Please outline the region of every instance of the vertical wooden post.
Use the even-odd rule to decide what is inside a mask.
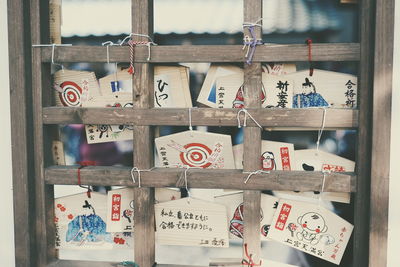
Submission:
[[[383,0],[376,3],[375,53],[374,68],[374,83],[373,94],[372,147],[371,186],[370,226],[369,259],[369,266],[387,266],[387,244],[388,234],[389,182],[390,160],[390,141],[392,90],[393,57],[394,17],[394,0]]]
[[[50,43],[62,44],[61,43],[61,4],[62,6],[61,0],[49,0],[49,21],[50,39]]]
[[[357,187],[354,199],[354,230],[353,235],[354,239],[353,248],[353,266],[368,266],[368,257],[364,256],[368,254],[369,232],[369,225],[370,181],[371,157],[371,145],[372,125],[371,121],[372,117],[372,100],[373,96],[372,91],[373,75],[373,54],[370,52],[373,51],[374,29],[374,13],[375,7],[372,0],[361,0],[359,7],[360,17],[359,21],[360,29],[359,33],[360,51],[359,74],[358,84],[359,92],[358,102],[359,108],[359,123],[357,143],[356,165],[357,179],[356,187]]]
[[[249,253],[253,254],[256,262],[261,258],[260,227],[260,214],[261,192],[245,190],[243,195],[244,199],[244,243],[247,243]],[[245,108],[261,108],[260,91],[262,87],[262,72],[261,63],[252,63],[251,65],[245,64],[244,73],[244,79],[245,87],[244,92]],[[261,165],[260,161],[261,149],[261,130],[257,126],[253,127],[246,127],[244,130],[244,171],[254,171],[260,169]],[[262,0],[244,0],[244,22],[255,22],[262,18]],[[262,27],[255,27],[255,32],[258,38],[262,38]]]
[[[32,130],[32,126],[29,122],[31,117],[29,117],[31,105],[28,105],[30,98],[30,90],[28,90],[30,83],[30,59],[31,55],[30,50],[29,18],[25,12],[30,10],[25,1],[19,0],[9,0],[7,4],[8,10],[8,31],[9,53],[9,68],[11,120],[13,179],[14,217],[15,260],[15,265],[23,267],[32,266],[36,254],[32,245],[35,241],[34,234],[34,204],[31,200],[33,196],[33,165],[30,161],[32,154],[32,144],[30,141],[30,137]]]
[[[135,262],[141,267],[150,267],[154,265],[155,261],[155,248],[154,193],[154,188],[134,188],[134,204],[135,216],[134,214],[135,228],[134,234],[135,242]],[[135,63],[135,72],[133,82],[133,95],[134,107],[143,108],[150,108],[152,105],[151,101],[153,92],[153,68],[147,63]],[[153,143],[150,126],[134,126],[134,166],[140,169],[149,169],[153,164]],[[151,36],[153,33],[153,0],[132,0],[132,32]],[[133,36],[133,40],[141,40],[148,41],[147,38]]]
[[[32,75],[33,107],[34,139],[35,187],[36,234],[37,266],[45,266],[56,259],[55,240],[54,209],[54,191],[52,185],[46,185],[44,178],[44,168],[50,164],[51,156],[50,149],[51,137],[51,131],[43,131],[42,111],[42,107],[50,105],[51,101],[50,70],[49,66],[44,67],[41,62],[41,54],[40,49],[33,48],[32,59]],[[31,36],[33,44],[45,44],[49,43],[48,11],[49,7],[49,1],[31,0]]]

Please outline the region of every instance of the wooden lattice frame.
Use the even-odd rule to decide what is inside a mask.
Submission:
[[[50,140],[57,137],[56,124],[78,123],[134,124],[134,166],[144,169],[151,167],[153,159],[151,125],[188,125],[188,120],[186,109],[152,109],[152,63],[169,62],[243,62],[242,46],[159,46],[152,48],[152,58],[148,63],[146,48],[137,48],[136,57],[133,100],[135,104],[135,109],[67,108],[51,107],[50,76],[51,48],[31,48],[32,44],[49,43],[48,24],[48,1],[30,0],[8,0],[13,153],[16,266],[116,266],[112,263],[101,263],[57,260],[54,244],[54,230],[53,184],[76,184],[76,167],[51,166]],[[353,266],[386,266],[386,260],[389,134],[379,130],[390,125],[390,115],[394,7],[394,0],[383,0],[376,3],[371,0],[359,0],[360,10],[360,42],[351,44],[314,44],[313,59],[317,61],[359,61],[359,110],[328,110],[326,126],[333,129],[354,128],[358,130],[356,173],[332,174],[326,179],[326,190],[340,192],[354,192],[354,239]],[[256,226],[259,221],[260,189],[316,191],[322,187],[322,173],[282,172],[277,170],[266,177],[255,175],[249,184],[243,184],[244,173],[237,170],[192,170],[188,178],[189,187],[244,189],[245,212],[245,241],[252,252],[260,256],[260,237]],[[142,189],[132,183],[127,167],[88,167],[82,170],[83,183],[96,185],[125,185],[135,187],[135,261],[142,267],[153,266],[155,257],[154,222],[154,187],[175,186],[182,170],[172,169],[142,173]],[[258,47],[252,65],[245,66],[246,106],[261,125],[270,128],[305,128],[314,129],[320,126],[322,110],[273,110],[261,109],[257,91],[261,83],[261,62],[290,62],[307,60],[307,51],[304,45],[275,45]],[[55,57],[56,62],[107,62],[103,47],[58,47]],[[237,125],[236,119],[237,109],[194,109],[192,116],[193,125],[208,125],[231,126]],[[245,129],[244,148],[244,171],[258,170],[261,142],[261,130],[250,123]],[[152,35],[153,0],[132,0],[132,31]],[[255,21],[262,17],[262,0],[244,0],[244,21]],[[111,47],[110,61],[127,62],[128,47]],[[371,167],[371,157],[375,163]]]

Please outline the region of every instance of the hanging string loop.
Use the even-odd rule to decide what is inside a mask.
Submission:
[[[240,119],[240,114],[243,113],[244,113],[244,117],[243,126],[246,127],[247,127],[247,116],[249,116],[257,126],[261,129],[262,129],[262,127],[248,111],[244,108],[243,108],[238,111],[237,116],[238,128],[241,128],[242,126]]]

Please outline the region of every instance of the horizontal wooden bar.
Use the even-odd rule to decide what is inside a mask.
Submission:
[[[121,263],[115,262],[90,261],[67,260],[66,260],[58,260],[48,265],[50,267],[72,267],[70,266],[77,267],[121,267],[126,266]],[[209,267],[207,266],[203,266],[185,265],[165,264],[155,264],[154,267]]]
[[[56,261],[51,263],[46,266],[53,267],[72,267],[70,266],[77,267],[122,267],[123,265],[116,262],[112,262],[92,261],[88,261],[70,260],[58,260]]]
[[[137,125],[147,126],[150,125],[167,125],[176,126],[189,125],[189,114],[188,109],[180,108],[154,108],[148,109],[134,108],[84,108],[62,107],[48,107],[43,109],[43,120],[44,124],[114,124]],[[297,127],[319,129],[321,126],[323,118],[323,109],[247,109],[253,118],[262,126],[270,128],[277,127]],[[191,111],[192,125],[213,126],[238,126],[237,116],[239,109],[223,109],[201,108],[193,108]],[[325,127],[328,128],[356,128],[358,125],[358,111],[349,109],[327,109]],[[257,126],[251,118],[247,117],[247,126]],[[244,119],[244,115],[242,111],[240,118],[242,124]]]
[[[321,190],[323,180],[324,176],[322,172],[290,171],[273,171],[268,174],[253,174],[246,185],[244,181],[250,173],[243,173],[242,170],[227,170],[189,169],[187,173],[188,186],[191,188],[196,188],[250,190],[274,190],[315,191]],[[137,173],[136,176],[136,183],[134,183],[131,174],[131,168],[127,167],[116,167],[93,166],[80,169],[81,184],[93,185],[114,186],[138,186]],[[141,171],[141,187],[155,187],[159,188],[166,187],[184,187],[184,178],[183,180],[184,169],[172,168],[158,168],[151,171]],[[45,170],[45,181],[49,184],[78,185],[77,172],[78,166],[51,166]],[[354,173],[332,173],[326,174],[324,191],[331,192],[354,192],[355,189],[354,184],[356,178]]]
[[[244,62],[245,51],[242,49],[242,45],[194,45],[188,46],[185,45],[181,46],[151,46],[151,58],[147,62],[148,54],[148,48],[144,46],[135,47],[135,62],[165,63],[172,62]],[[308,61],[308,46],[305,44],[268,44],[259,46],[258,45],[252,62],[283,62]],[[313,61],[358,61],[360,58],[360,47],[358,43],[319,43],[312,46],[312,57]],[[55,48],[54,57],[54,62],[107,62],[107,48],[103,46],[73,46],[67,47],[64,46]],[[109,58],[110,62],[129,62],[129,56],[130,54],[128,46],[111,46],[109,49]],[[52,51],[52,47],[35,47],[32,49],[42,49],[42,62],[51,62]]]

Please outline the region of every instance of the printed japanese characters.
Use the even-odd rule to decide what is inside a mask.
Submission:
[[[126,188],[122,189],[113,190],[108,192],[107,211],[107,232],[133,232],[134,225],[133,216],[134,211],[133,200],[133,188]]]
[[[107,232],[134,232],[134,192],[133,188],[123,188],[121,189],[112,190],[108,192],[107,211]],[[156,188],[155,193],[155,202],[157,203],[180,199],[180,191],[166,188]]]
[[[155,143],[161,167],[182,167],[207,168],[235,169],[232,147],[231,136],[227,135],[195,131],[186,131],[184,132],[178,133],[161,137],[155,139]]]
[[[62,69],[54,73],[54,82],[53,86],[55,90],[55,101],[57,106],[74,107],[80,107],[84,102],[88,101],[93,97],[100,95],[99,86],[94,72],[78,71]]]
[[[265,92],[266,98],[263,102],[262,106],[268,108],[292,108],[293,84],[290,80],[280,79],[280,76],[274,75],[269,75],[263,72],[262,76],[262,80]]]
[[[208,72],[197,101],[208,106],[216,108],[244,108],[245,89],[243,85],[243,69],[235,66],[225,65],[212,65]],[[293,89],[292,91],[293,85],[288,83],[279,83],[279,80],[275,80],[281,75],[288,74],[294,72],[297,67],[293,64],[268,64],[263,67],[263,84],[260,88],[260,98],[262,101],[264,107],[291,107]],[[269,77],[270,81],[267,85],[271,87],[266,88],[265,83],[265,77]]]
[[[292,106],[293,84],[292,82],[284,79],[279,79],[279,76],[275,75],[269,75],[263,72],[262,77],[262,82],[260,90],[260,97],[263,108],[289,108]],[[216,103],[218,108],[244,108],[245,88],[243,85],[243,72],[231,75],[224,76],[216,79]]]
[[[133,138],[132,125],[85,125],[85,128],[87,139],[88,144],[109,142],[113,141],[130,140]],[[84,107],[132,107],[132,93],[113,93],[108,95],[95,97],[89,101],[84,103]]]
[[[228,194],[215,197],[215,202],[222,204],[227,207],[228,223],[228,227],[230,234],[230,239],[236,239],[240,238],[243,239],[243,232],[244,228],[243,219],[243,193],[228,193]],[[269,231],[273,216],[276,210],[278,203],[278,198],[265,194],[261,194],[261,205],[260,216],[261,214],[260,228],[261,240],[268,240],[268,231]]]
[[[293,108],[323,107],[342,108],[357,108],[357,77],[353,75],[336,72],[315,69],[312,76],[308,76],[310,71],[306,70],[282,76],[282,82],[287,82],[292,83],[294,87],[293,104]]]
[[[89,249],[109,249],[113,248],[113,234],[106,232],[106,210],[107,196],[99,193],[92,192],[90,198],[84,193],[79,194],[55,199],[55,217],[54,219],[56,227],[56,247],[59,248],[80,249],[84,248]]]
[[[277,211],[274,216],[269,233],[269,238],[307,253],[339,265],[342,257],[345,250],[353,229],[352,225],[340,217],[328,210],[320,206],[303,202],[280,199]]]
[[[280,170],[292,170],[295,161],[295,157],[294,148],[293,144],[281,142],[270,141],[262,140],[262,153],[260,157],[263,171]],[[233,149],[235,158],[235,163],[236,169],[243,169],[243,144],[234,145]]]
[[[222,205],[217,204],[201,200],[188,198],[161,203],[155,205],[156,237],[157,244],[168,245],[198,246],[211,247],[229,247],[228,232],[226,226],[227,219],[226,208]]]
[[[230,65],[211,65],[208,71],[200,92],[197,101],[198,102],[213,108],[217,108],[217,89],[216,80],[221,77],[234,74],[238,74],[243,77],[243,70],[238,67]],[[243,84],[240,84],[236,89],[240,87]]]
[[[159,108],[166,108],[170,107],[183,108],[192,107],[192,103],[190,94],[189,81],[189,68],[182,66],[154,66],[154,107]]]

